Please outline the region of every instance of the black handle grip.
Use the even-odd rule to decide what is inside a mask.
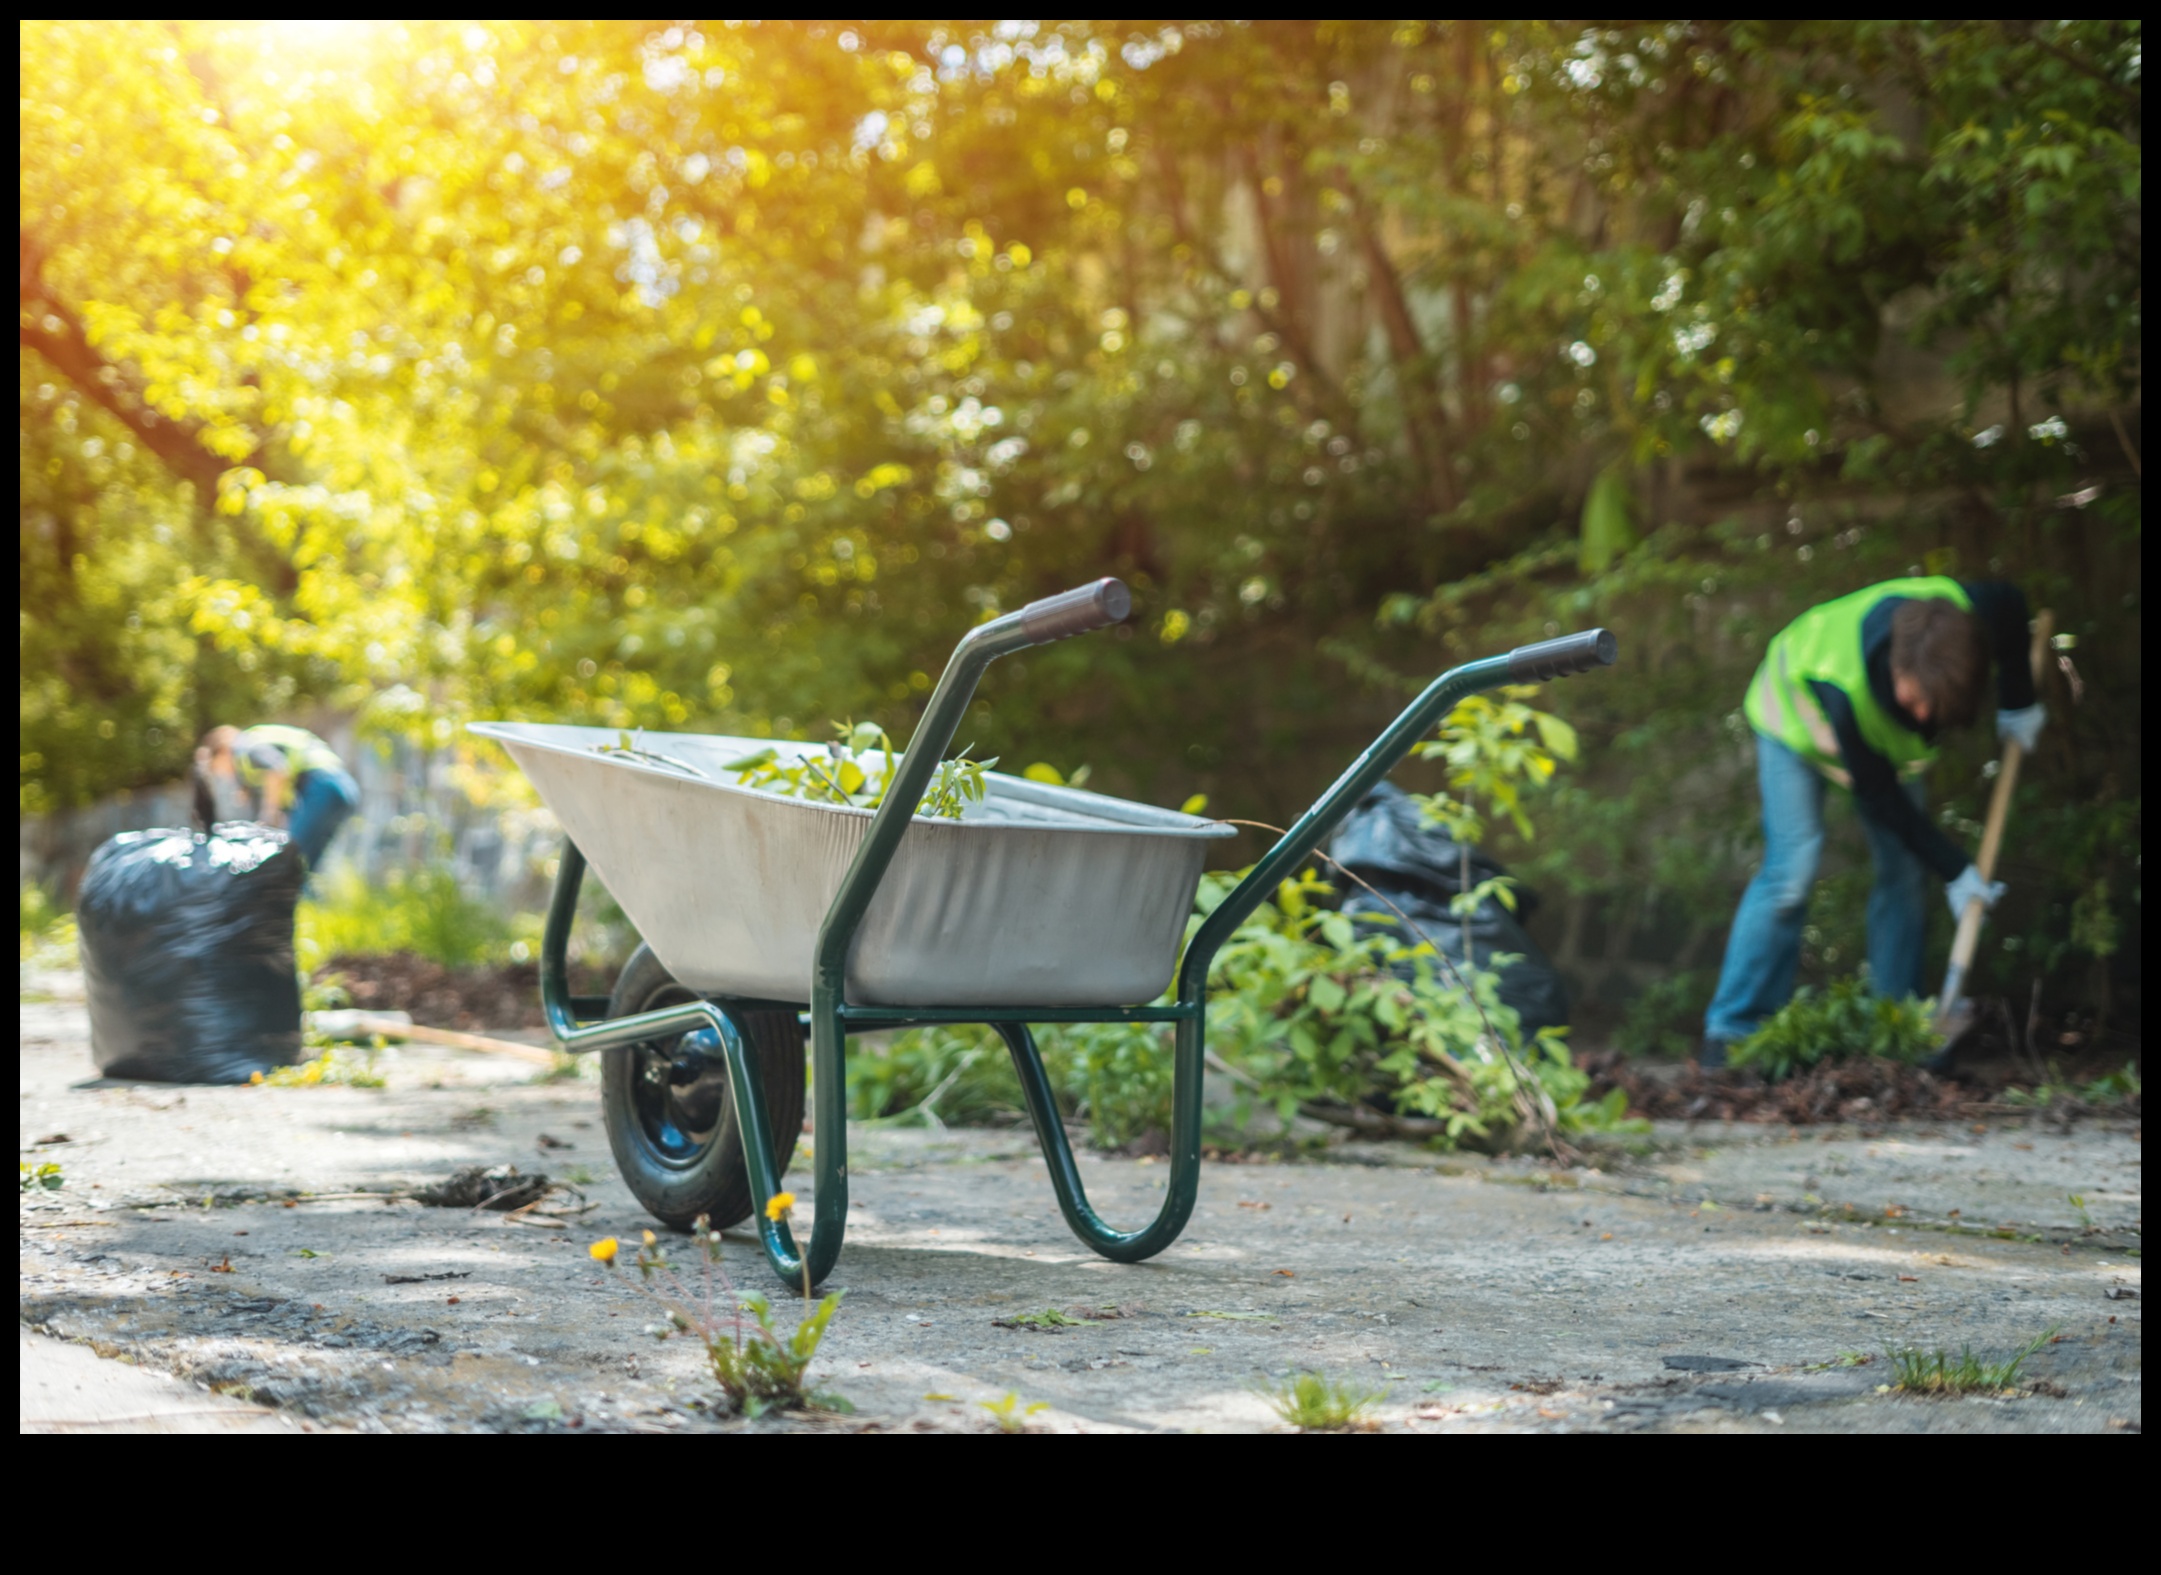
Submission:
[[[1043,644],[1108,627],[1124,620],[1131,610],[1131,594],[1123,582],[1113,577],[1106,577],[1088,585],[1028,604],[1018,614],[1023,633],[1030,644]]]
[[[1616,662],[1617,641],[1608,629],[1596,628],[1516,648],[1508,656],[1511,677],[1520,682],[1536,682],[1583,673]]]

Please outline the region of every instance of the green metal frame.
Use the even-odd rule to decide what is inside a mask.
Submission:
[[[1325,840],[1348,812],[1465,696],[1506,683],[1583,669],[1583,664],[1540,664],[1541,645],[1465,664],[1437,678],[1338,778],[1206,918],[1184,951],[1171,1003],[1125,1007],[874,1007],[846,1001],[845,966],[850,947],[925,790],[990,662],[1042,641],[1018,612],[977,627],[960,641],[823,923],[817,944],[808,1014],[812,1049],[815,1178],[807,1270],[814,1284],[828,1277],[842,1248],[848,1203],[845,1050],[847,1034],[933,1023],[984,1023],[999,1034],[1010,1051],[1065,1221],[1088,1248],[1116,1262],[1138,1262],[1161,1252],[1179,1236],[1196,1202],[1200,1166],[1206,979],[1216,952],[1253,910]],[[1126,1233],[1107,1225],[1091,1207],[1029,1024],[1048,1022],[1163,1022],[1175,1025],[1173,1112],[1166,1197],[1153,1222]],[[783,1284],[802,1285],[805,1257],[786,1222],[766,1219],[765,1203],[780,1187],[762,1092],[735,1014],[790,1004],[714,998],[594,1023],[579,1022],[568,987],[566,949],[586,862],[576,847],[565,841],[544,937],[540,984],[549,1027],[567,1053],[591,1051],[710,1028],[722,1044],[742,1130],[757,1224],[769,1264]],[[1612,638],[1595,630],[1598,663],[1612,661]]]

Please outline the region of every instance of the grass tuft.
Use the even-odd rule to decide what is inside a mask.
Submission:
[[[1261,1396],[1285,1423],[1302,1432],[1331,1432],[1355,1430],[1371,1426],[1370,1409],[1384,1396],[1378,1391],[1360,1390],[1347,1381],[1333,1381],[1318,1373],[1306,1372],[1295,1374],[1279,1386],[1260,1390]]]
[[[1940,1348],[1931,1352],[1913,1348],[1888,1353],[1897,1380],[1893,1387],[1902,1392],[1938,1396],[1999,1393],[2015,1388],[2024,1363],[2049,1343],[2056,1332],[2052,1327],[2008,1357],[1992,1362],[1975,1355],[1969,1347],[1962,1347],[1956,1358]]]

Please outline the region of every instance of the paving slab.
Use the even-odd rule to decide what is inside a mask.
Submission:
[[[19,1327],[19,1431],[24,1434],[301,1432],[294,1418],[269,1407],[247,1404],[124,1360],[103,1358],[91,1345],[65,1342]]]
[[[1351,1143],[1299,1162],[1209,1163],[1186,1237],[1149,1264],[1114,1266],[1079,1248],[1059,1221],[1043,1165],[1026,1132],[851,1129],[851,1236],[831,1286],[846,1293],[812,1376],[855,1411],[746,1421],[719,1417],[698,1349],[651,1335],[661,1315],[630,1273],[602,1269],[585,1249],[603,1235],[635,1240],[648,1221],[613,1172],[591,1076],[549,1081],[523,1063],[421,1046],[383,1053],[385,1087],[209,1088],[106,1083],[93,1076],[83,1007],[57,975],[22,1005],[19,1116],[22,1157],[63,1166],[62,1187],[23,1196],[19,1219],[21,1321],[102,1367],[177,1375],[173,1392],[266,1408],[280,1421],[371,1431],[991,1430],[1004,1397],[1045,1432],[1279,1429],[1264,1392],[1298,1371],[1318,1371],[1374,1396],[1374,1425],[1397,1431],[2135,1432],[2142,1427],[2141,1132],[2136,1121],[2053,1130],[2037,1118],[1875,1130],[1664,1126],[1568,1167]],[[464,1165],[507,1163],[572,1182],[590,1209],[553,1229],[401,1196]],[[2051,1333],[2014,1394],[1935,1402],[1887,1392],[1887,1352],[1905,1346],[2004,1352]],[[1086,1155],[1081,1167],[1100,1209],[1115,1222],[1152,1213],[1168,1167],[1147,1159]],[[797,1313],[744,1234],[730,1233],[726,1260],[740,1287],[773,1295],[783,1324]],[[790,1181],[807,1205],[811,1178],[800,1162]]]

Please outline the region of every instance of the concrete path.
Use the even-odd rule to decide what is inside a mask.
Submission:
[[[104,1359],[90,1346],[65,1342],[19,1328],[19,1408],[21,1433],[161,1433],[298,1432],[296,1421],[270,1408],[242,1403],[123,1360]]]
[[[1379,1146],[1339,1146],[1324,1163],[1209,1163],[1193,1224],[1177,1247],[1145,1266],[1112,1266],[1079,1249],[1059,1222],[1041,1161],[1025,1133],[859,1129],[851,1136],[853,1227],[833,1286],[847,1293],[812,1376],[853,1414],[717,1421],[700,1351],[652,1338],[659,1308],[585,1252],[602,1235],[635,1240],[647,1221],[614,1175],[591,1080],[535,1081],[530,1066],[436,1049],[386,1053],[387,1088],[183,1088],[103,1084],[92,1075],[83,1010],[64,980],[21,1008],[20,1141],[27,1159],[63,1166],[63,1185],[21,1199],[19,1294],[24,1325],[76,1345],[24,1341],[23,1422],[154,1428],[266,1424],[197,1386],[314,1426],[396,1431],[988,1430],[1004,1397],[1045,1431],[1259,1430],[1281,1426],[1262,1393],[1309,1369],[1373,1395],[1376,1424],[1408,1431],[2134,1432],[2142,1427],[2141,1137],[2136,1122],[2055,1132],[2027,1119],[1882,1131],[1674,1128],[1573,1171]],[[573,1181],[592,1207],[559,1230],[383,1197],[471,1164],[503,1163]],[[1887,1392],[1889,1352],[1908,1345],[2001,1354],[2050,1335],[2011,1393],[1938,1402]],[[1115,1221],[1152,1212],[1164,1166],[1095,1156],[1082,1165],[1100,1208]],[[746,1237],[731,1237],[730,1267],[795,1317]],[[66,1389],[92,1371],[130,1389]]]

